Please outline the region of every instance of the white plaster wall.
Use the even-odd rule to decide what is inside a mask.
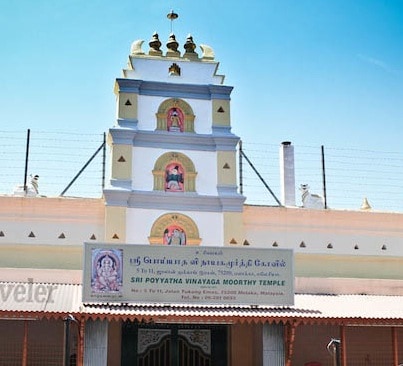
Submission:
[[[295,174],[294,151],[294,145],[286,145],[282,144],[280,147],[279,157],[280,167],[280,178],[281,200],[282,204],[286,206],[296,206],[295,183]]]
[[[362,256],[403,256],[403,214],[372,212],[329,210],[312,210],[301,208],[285,208],[245,206],[243,217],[244,221],[245,236],[251,245],[259,247],[272,247],[273,242],[277,242],[279,248],[292,248],[296,253],[319,254],[339,254]],[[299,247],[302,241],[306,244],[305,248]],[[327,248],[330,243],[333,248]],[[357,244],[358,249],[354,249]],[[385,245],[386,249],[381,248]]]
[[[215,77],[215,71],[218,66],[218,62],[212,61],[196,61],[182,60],[178,58],[146,57],[131,57],[131,61],[134,69],[126,72],[127,76],[132,79],[137,79],[149,81],[154,81],[174,83],[199,84],[216,84],[222,79]],[[169,67],[175,62],[181,69],[181,76],[169,76]]]
[[[104,202],[100,199],[85,199],[53,198],[37,197],[33,198],[19,197],[0,197],[0,230],[5,235],[0,237],[0,244],[21,244],[63,246],[69,245],[80,246],[94,234],[97,240],[103,240],[104,234]],[[63,233],[66,238],[58,238]],[[36,236],[33,237],[29,236],[31,232]]]
[[[133,156],[132,187],[134,190],[149,191],[153,191],[153,179],[152,170],[154,169],[155,161],[162,155],[172,150],[151,148],[133,147]],[[197,193],[205,195],[217,195],[217,159],[216,152],[196,151],[189,150],[185,152],[181,151],[193,161],[197,173],[196,182],[196,189]]]
[[[138,130],[155,131],[157,124],[156,114],[161,103],[170,98],[164,97],[144,96],[140,95],[138,98]],[[191,107],[195,116],[194,125],[195,132],[199,134],[211,134],[212,128],[212,104],[210,100],[205,100],[182,98],[181,99],[187,102]]]
[[[159,217],[168,213],[168,212],[160,210],[149,210],[131,208],[127,210],[127,230],[126,235],[127,239],[127,243],[138,244],[149,244],[148,238],[150,234],[152,226]],[[189,217],[195,222],[198,228],[202,246],[222,246],[224,241],[223,232],[223,213],[218,213],[181,211],[180,213]]]
[[[97,225],[89,225],[84,223],[80,223],[65,220],[58,222],[52,220],[46,221],[39,221],[33,218],[32,220],[4,223],[1,230],[6,233],[6,238],[0,238],[0,243],[3,242],[10,244],[30,244],[60,246],[71,245],[82,246],[84,242],[90,241],[91,236],[94,235],[99,240],[103,240],[104,234],[104,224],[102,221]],[[29,236],[31,232],[36,236],[33,237]],[[59,236],[64,233],[64,238]]]
[[[263,247],[270,248],[275,241],[279,248],[293,249],[296,253],[323,254],[367,255],[402,256],[401,244],[390,240],[384,236],[377,237],[373,237],[369,235],[327,233],[322,233],[305,231],[297,232],[282,232],[281,229],[278,231],[272,231],[268,230],[264,233],[252,232],[248,231],[247,236],[248,241],[253,243],[255,247]],[[300,247],[302,241],[306,244],[306,248]],[[382,250],[382,246],[386,243],[387,250]],[[330,243],[333,248],[327,248]],[[357,244],[359,249],[354,249]]]

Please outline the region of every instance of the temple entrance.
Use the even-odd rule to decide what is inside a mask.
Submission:
[[[177,325],[148,325],[125,322],[122,328],[122,366],[227,366],[227,327],[223,326],[210,326],[199,325],[195,326]]]

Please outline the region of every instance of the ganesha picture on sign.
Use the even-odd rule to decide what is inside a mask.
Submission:
[[[91,286],[92,292],[99,293],[119,293],[122,289],[122,250],[110,249],[92,249],[92,267]]]

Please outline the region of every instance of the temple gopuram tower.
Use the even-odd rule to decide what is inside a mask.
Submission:
[[[239,138],[231,132],[230,97],[233,87],[224,85],[224,76],[217,74],[218,65],[213,49],[206,45],[200,45],[200,55],[192,36],[188,35],[181,48],[174,34],[170,33],[164,48],[158,34],[154,33],[148,43],[148,50],[143,52],[144,40],[133,41],[123,77],[116,79],[115,90],[117,105],[116,124],[109,130],[109,143],[111,151],[111,178],[109,187],[104,191],[106,206],[106,241],[139,244],[198,245],[212,246],[241,245],[243,241],[242,216],[244,197],[238,193],[236,151]]]

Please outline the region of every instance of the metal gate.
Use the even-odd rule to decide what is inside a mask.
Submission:
[[[131,323],[123,325],[122,338],[122,366],[211,366],[213,363],[213,359],[220,360],[214,364],[226,366],[226,333],[213,327],[187,327],[180,325],[160,326],[142,326]],[[217,345],[213,346],[213,340]]]
[[[137,366],[169,366],[173,365],[184,366],[211,366],[211,337],[210,330],[179,330],[175,333],[175,329],[138,329],[138,343]],[[176,345],[173,349],[171,348]]]

